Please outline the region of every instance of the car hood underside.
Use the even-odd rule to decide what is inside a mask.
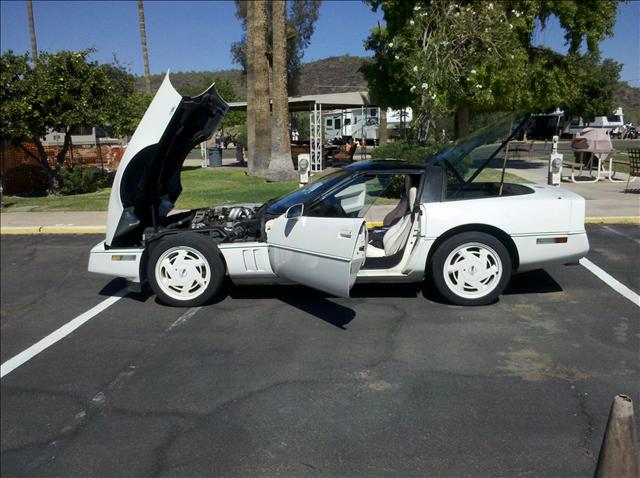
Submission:
[[[213,85],[200,95],[193,97],[183,97],[172,87],[168,73],[132,137],[117,171],[110,199],[107,232],[107,244],[111,246],[128,246],[139,242],[145,228],[155,226],[170,211],[182,190],[180,175],[182,166],[189,152],[197,145],[211,136],[220,123],[229,106],[219,95]]]

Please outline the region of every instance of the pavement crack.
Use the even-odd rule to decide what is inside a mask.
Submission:
[[[572,385],[571,388],[574,393],[578,406],[578,412],[585,424],[584,430],[581,435],[580,440],[579,447],[590,460],[595,464],[595,455],[589,444],[593,434],[594,428],[594,417],[589,411],[587,405],[588,393],[579,391],[575,385]]]

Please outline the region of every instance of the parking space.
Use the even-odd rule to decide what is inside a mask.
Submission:
[[[354,476],[590,476],[593,471],[613,395],[626,392],[638,403],[640,333],[639,308],[582,266],[560,266],[518,275],[498,302],[487,307],[465,308],[446,305],[427,285],[357,285],[350,300],[332,298],[302,287],[233,287],[214,304],[190,310],[160,306],[151,295],[126,295],[73,332],[1,379],[2,476],[137,476]],[[2,236],[2,363],[122,288],[122,283],[86,273],[87,252],[99,236]],[[640,292],[640,232],[637,226],[601,225],[588,227],[592,248],[588,259],[636,293]]]

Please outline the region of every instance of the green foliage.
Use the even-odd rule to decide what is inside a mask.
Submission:
[[[98,182],[97,173],[94,168],[73,167],[71,168],[63,168],[61,172],[63,180],[58,192],[63,195],[70,195],[90,193],[94,192],[98,190]]]
[[[442,148],[443,144],[439,142],[431,142],[423,143],[415,141],[396,140],[385,144],[373,149],[371,155],[373,159],[399,159],[419,163],[424,163],[427,157]]]
[[[125,135],[133,132],[148,104],[149,98],[136,91],[135,78],[116,62],[110,65],[102,65],[87,59],[93,50],[77,51],[60,51],[56,53],[41,53],[34,64],[30,63],[27,55],[16,55],[10,51],[3,53],[0,60],[0,136],[16,143],[25,140],[33,142],[39,147],[39,162],[53,181],[51,188],[59,185],[61,177],[58,173],[67,149],[71,130],[78,126],[97,126],[109,130],[116,135]],[[56,169],[50,169],[40,138],[52,129],[65,130],[65,143],[56,161]]]
[[[544,111],[556,106],[577,105],[583,106],[600,86],[597,103],[599,109],[612,97],[611,81],[617,80],[617,70],[611,62],[595,63],[598,42],[611,35],[618,4],[613,0],[580,1],[576,0],[525,0],[483,1],[367,0],[373,9],[382,8],[387,27],[375,26],[365,44],[374,54],[374,62],[363,67],[362,71],[380,105],[393,107],[412,106],[419,123],[424,127],[424,122],[441,113],[453,111],[462,104],[476,112],[521,109]],[[531,42],[537,19],[544,24],[551,16],[557,16],[566,34],[570,55],[566,58],[550,50],[532,47]],[[596,81],[587,77],[593,65],[603,70]],[[579,49],[584,42],[590,53],[581,56]]]
[[[565,104],[565,111],[568,116],[578,115],[588,119],[596,116],[611,115],[616,106],[614,96],[619,83],[619,76],[622,66],[611,59],[606,59],[600,63],[598,56],[594,54],[576,55],[570,58],[570,69],[576,88],[576,96]]]

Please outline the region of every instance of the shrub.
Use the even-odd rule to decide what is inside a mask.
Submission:
[[[96,169],[93,168],[73,167],[71,168],[64,168],[61,173],[62,177],[62,184],[58,191],[61,195],[70,195],[94,192],[98,190],[98,177]]]
[[[415,141],[399,140],[397,141],[389,142],[374,149],[371,154],[373,159],[400,159],[420,163],[424,163],[425,159],[431,154],[441,149],[442,143],[433,142],[421,143]]]
[[[42,196],[46,195],[49,184],[48,177],[39,164],[22,164],[5,172],[2,180],[3,190],[3,194],[9,195],[32,196]]]

